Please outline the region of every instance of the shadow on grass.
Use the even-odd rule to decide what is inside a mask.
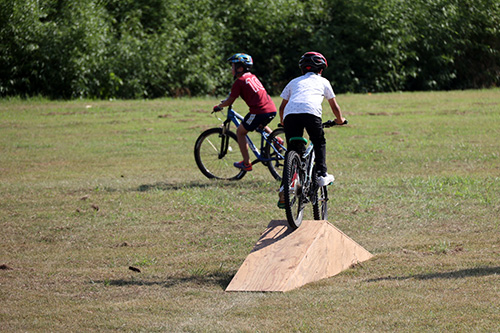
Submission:
[[[98,280],[92,282],[95,283],[102,284],[108,286],[159,286],[169,288],[185,285],[197,285],[202,287],[217,286],[225,290],[231,281],[235,274],[235,272],[218,272],[202,275],[197,274],[183,277],[169,277],[165,279],[155,280],[142,279],[139,277],[135,277],[128,279]]]
[[[390,281],[399,281],[411,279],[425,280],[436,279],[457,279],[471,277],[476,277],[492,275],[500,275],[500,266],[498,267],[481,267],[468,269],[464,269],[455,271],[438,273],[419,274],[406,276],[393,277],[391,276],[365,280],[367,282]]]
[[[159,182],[152,184],[143,184],[133,190],[141,192],[146,192],[154,190],[166,191],[171,190],[177,190],[199,188],[239,188],[251,186],[262,186],[265,182],[260,180],[230,181],[214,180],[212,181],[207,181],[203,182],[199,181],[195,181],[184,183],[163,182]],[[279,182],[276,182],[276,186],[278,186]]]

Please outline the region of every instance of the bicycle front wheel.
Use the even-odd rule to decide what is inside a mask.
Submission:
[[[223,135],[223,128],[213,128],[205,131],[199,136],[195,144],[194,153],[196,162],[199,169],[206,177],[211,178],[229,180],[240,180],[247,172],[233,167],[234,162],[241,158],[237,138],[235,133],[228,131]]]
[[[272,175],[276,180],[281,181],[281,176],[283,172],[284,162],[284,157],[286,150],[284,146],[284,128],[277,128],[270,134],[268,138],[269,142],[266,143],[265,148],[264,157],[271,160],[267,164],[269,170]]]
[[[304,205],[304,199],[303,186],[304,176],[301,167],[301,159],[297,152],[293,151],[288,151],[285,160],[283,178],[283,187],[285,202],[285,208],[288,224],[292,229],[296,229],[302,224]]]
[[[328,217],[327,210],[328,195],[327,186],[324,186],[320,187],[316,186],[316,188],[313,200],[313,215],[315,220],[327,220]]]

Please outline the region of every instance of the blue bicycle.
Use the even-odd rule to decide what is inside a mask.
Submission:
[[[244,118],[229,106],[227,110],[227,115],[221,127],[213,128],[207,130],[200,134],[195,144],[194,151],[195,159],[198,167],[203,174],[209,178],[229,180],[240,180],[246,173],[246,171],[233,167],[233,163],[241,159],[241,155],[238,144],[236,135],[230,128],[232,122],[237,128]],[[284,132],[283,128],[278,128],[268,134],[263,128],[259,128],[255,131],[259,133],[261,138],[260,148],[259,150],[247,134],[247,142],[250,149],[254,154],[256,158],[252,163],[253,165],[259,162],[267,166],[273,177],[277,180],[281,180],[282,171],[284,164],[284,156],[286,151],[285,144],[282,139],[284,136]]]

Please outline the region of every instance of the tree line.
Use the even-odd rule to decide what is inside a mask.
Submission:
[[[85,98],[154,98],[168,96],[191,96],[227,94],[232,79],[226,59],[233,53],[244,52],[253,56],[254,70],[271,94],[279,94],[288,81],[299,74],[298,60],[304,52],[313,50],[324,53],[330,65],[323,75],[331,81],[336,92],[373,92],[462,89],[492,87],[500,84],[500,0],[268,0],[264,1],[242,0],[68,0],[0,0],[0,96],[42,96],[56,99]]]

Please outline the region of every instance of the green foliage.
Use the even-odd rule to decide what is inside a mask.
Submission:
[[[264,2],[217,0],[184,1],[174,0],[90,0],[74,1],[52,0],[0,0],[0,96],[45,96],[53,98],[153,98],[165,96],[219,95],[227,93],[232,80],[225,59],[235,52],[247,52],[255,58],[254,70],[271,94],[279,94],[289,80],[300,74],[297,64],[299,56],[310,49],[324,53],[331,64],[324,74],[333,84],[337,92],[372,92],[385,91],[459,89],[498,86],[500,82],[500,4],[497,0],[404,0],[269,0]]]
[[[470,86],[477,87],[488,87],[492,85],[498,85],[500,81],[500,2],[496,0],[475,1],[472,3],[457,0],[457,17],[455,22],[457,34],[454,66],[457,72],[457,77],[456,84],[451,88],[466,88]]]
[[[339,91],[355,91],[359,92],[374,91],[387,91],[402,90],[406,79],[414,74],[414,69],[405,67],[405,62],[414,56],[414,51],[407,46],[414,40],[414,36],[409,32],[409,21],[407,15],[405,2],[394,0],[376,0],[368,1],[356,0],[354,1],[340,1],[330,7],[330,18],[323,30],[324,35],[330,34],[329,41],[321,48],[328,50],[327,54],[333,61],[334,67],[328,70],[325,75],[330,75]]]

